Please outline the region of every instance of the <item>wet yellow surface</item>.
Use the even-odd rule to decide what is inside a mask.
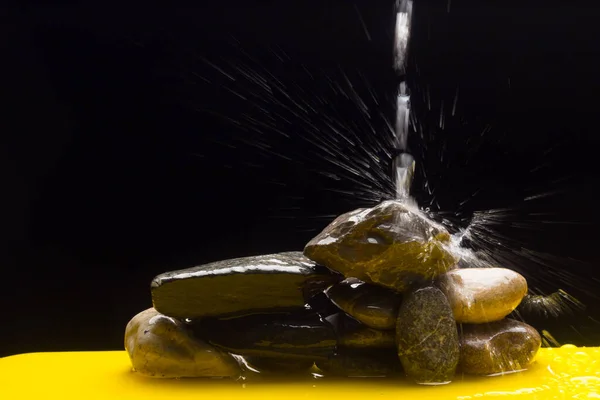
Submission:
[[[169,380],[143,377],[131,371],[128,356],[124,351],[101,352],[32,353],[0,358],[0,400],[27,399],[72,399],[145,400],[160,399],[193,400],[204,399],[325,399],[362,400],[375,398],[404,399],[471,399],[494,398],[525,399],[600,399],[600,348],[580,348],[567,345],[557,349],[541,349],[536,362],[528,371],[501,376],[477,378],[457,376],[452,384],[441,386],[417,386],[402,380],[380,379],[339,379],[317,378],[309,375],[276,380],[269,380],[264,377],[254,377],[243,381],[191,379]]]

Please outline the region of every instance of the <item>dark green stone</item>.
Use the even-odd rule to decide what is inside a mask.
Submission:
[[[396,329],[396,340],[398,348],[398,356],[407,375],[418,383],[425,384],[437,384],[451,382],[459,361],[459,341],[457,328],[450,305],[442,291],[434,287],[425,287],[412,290],[405,294],[399,313]]]
[[[244,356],[277,358],[284,359],[302,359],[314,361],[319,358],[326,358],[334,353],[337,342],[334,330],[332,326],[311,310],[299,310],[293,313],[258,314],[224,320],[202,320],[197,324],[193,324],[196,335],[214,345],[231,353]]]
[[[345,276],[357,278],[365,282],[381,285],[399,291],[404,291],[412,284],[421,280],[430,280],[454,267],[459,260],[448,252],[445,245],[449,242],[450,236],[444,227],[429,220],[419,211],[397,201],[386,201],[370,209],[360,209],[341,215],[307,244],[304,250],[305,255],[319,264],[339,272]]]
[[[332,286],[326,290],[326,294],[333,303],[342,310],[357,320],[371,328],[384,330],[389,329],[394,329],[396,324],[398,310],[401,300],[400,294],[385,288],[365,283],[355,278],[349,278],[341,282]]]
[[[309,298],[325,289],[333,283],[339,281],[339,277],[324,267],[318,266],[298,252],[287,252],[276,254],[248,257],[220,261],[187,269],[170,272],[159,275],[152,281],[151,290],[154,308],[165,315],[182,319],[187,318],[194,319],[199,317],[243,315],[256,312],[283,309],[291,309],[303,306]]]
[[[385,377],[397,375],[401,373],[402,369],[399,359],[393,350],[384,351],[378,350],[363,351],[352,349],[340,349],[335,355],[325,360],[318,360],[315,365],[326,375],[348,377]]]

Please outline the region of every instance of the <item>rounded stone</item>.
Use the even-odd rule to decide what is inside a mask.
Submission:
[[[402,298],[397,293],[385,288],[368,284],[354,278],[348,278],[338,284],[336,284],[327,289],[326,294],[333,303],[343,311],[357,320],[369,327],[376,329],[386,330],[395,328],[398,310]]]
[[[390,200],[381,203],[370,209],[360,209],[341,215],[305,246],[304,253],[310,259],[348,277],[357,278],[365,282],[379,285],[401,292],[421,281],[427,281],[454,268],[459,259],[447,249],[451,237],[444,227],[432,221],[419,210],[402,202]]]
[[[541,345],[541,337],[536,329],[525,323],[508,318],[503,320],[485,324],[463,324],[460,339],[461,347],[460,368],[465,374],[491,375],[523,370],[533,362]]]
[[[526,279],[518,273],[509,269],[501,268],[464,268],[450,271],[439,278],[439,286],[447,297],[453,311],[454,317],[457,322],[474,324],[490,322],[501,320],[513,311],[519,304],[528,291]]]
[[[199,339],[194,338],[184,323],[176,319],[162,315],[154,309],[150,308],[134,316],[126,326],[125,335],[125,346],[135,371],[148,376],[168,378],[193,377],[232,377],[237,378],[242,374],[238,363],[230,354],[221,351]]]
[[[430,286],[410,291],[405,296],[399,311],[396,333],[397,352],[403,367],[407,375],[418,383],[423,384],[441,384],[448,383],[452,380],[459,361],[459,343],[457,327],[454,320],[451,307],[442,291],[435,287]]]

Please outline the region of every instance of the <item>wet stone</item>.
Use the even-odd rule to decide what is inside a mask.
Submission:
[[[385,288],[365,283],[355,278],[348,278],[341,282],[330,287],[325,293],[334,304],[342,310],[357,320],[371,328],[386,330],[395,328],[398,310],[402,298],[395,292]]]
[[[327,321],[331,323],[336,332],[338,340],[338,348],[369,349],[388,349],[392,350],[392,354],[395,354],[395,331],[391,330],[377,330],[364,325],[343,313],[341,313],[328,317]]]
[[[536,329],[525,323],[508,318],[503,320],[485,324],[462,324],[460,340],[461,346],[460,369],[467,374],[490,375],[522,370],[526,368],[533,362],[541,344],[541,338]]]
[[[452,313],[451,307],[442,291],[434,287],[426,287],[413,290],[406,293],[399,311],[396,333],[396,339],[398,355],[406,374],[416,382],[422,384],[438,384],[451,382],[459,360],[459,342],[457,328]]]
[[[453,311],[455,320],[460,323],[483,323],[501,320],[513,311],[519,304],[527,292],[527,283],[524,277],[516,272],[505,268],[465,268],[450,271],[439,278],[439,286],[446,295]]]
[[[310,299],[307,304],[308,306],[322,317],[324,318],[340,313],[341,310],[329,299],[325,292],[321,292]]]
[[[200,340],[194,338],[187,328],[185,324],[173,318],[165,316],[150,308],[134,316],[126,326],[125,335],[125,347],[129,355],[133,367],[137,372],[148,376],[168,378],[189,377],[239,377],[241,373],[240,367],[233,357]]]
[[[527,294],[515,310],[515,315],[521,319],[529,321],[532,319],[539,319],[558,318],[567,315],[571,315],[575,312],[583,313],[586,308],[584,304],[563,290],[559,290],[548,295],[539,295]]]
[[[244,357],[247,363],[262,373],[275,374],[282,374],[295,373],[308,372],[315,363],[309,359],[291,359],[267,357]]]
[[[229,352],[243,356],[262,357],[285,359],[303,359],[313,361],[320,358],[326,358],[334,353],[337,343],[335,333],[332,326],[311,310],[300,309],[292,313],[281,313],[259,314],[224,320],[223,319],[203,320],[197,324],[193,323],[195,334],[206,340],[211,344]]]
[[[195,319],[200,317],[244,315],[262,311],[291,309],[303,306],[311,297],[341,279],[326,268],[318,266],[312,261],[303,256],[301,252],[286,252],[276,254],[239,258],[215,262],[187,269],[164,273],[154,278],[151,285],[152,298],[154,307],[163,314],[182,319],[186,318]]]
[[[395,349],[395,332],[388,330],[384,331],[382,330],[378,330],[364,326],[360,326],[360,327],[343,333],[339,338],[339,346],[342,347],[356,348],[391,349]]]
[[[305,255],[316,262],[349,277],[357,278],[365,282],[381,285],[399,291],[404,291],[413,283],[422,280],[429,280],[453,268],[458,261],[444,246],[450,241],[450,236],[444,227],[429,220],[419,211],[397,201],[386,201],[372,208],[352,211],[338,217],[318,235],[307,244],[304,250]]]
[[[368,351],[352,349],[340,349],[335,355],[325,360],[320,360],[316,362],[316,366],[326,375],[344,377],[386,377],[399,375],[402,371],[402,367],[398,358],[394,351],[378,350],[372,350]]]

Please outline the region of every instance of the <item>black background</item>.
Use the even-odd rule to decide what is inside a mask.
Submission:
[[[33,351],[120,349],[126,321],[150,304],[149,281],[160,272],[225,258],[299,249],[336,215],[391,195],[388,121],[393,121],[393,101],[399,80],[392,68],[394,1],[309,1],[197,2],[205,5],[129,3],[112,6],[104,2],[23,3],[2,11],[2,72],[0,84],[3,99],[1,147],[2,199],[0,356]],[[464,228],[475,210],[503,209],[492,233],[514,252],[507,262],[526,275],[533,289],[549,292],[562,288],[588,305],[584,314],[539,323],[561,342],[599,346],[600,335],[594,319],[598,288],[598,212],[596,204],[600,46],[597,42],[599,9],[565,6],[453,1],[416,1],[408,72],[415,118],[409,144],[419,166],[414,192],[420,205]],[[358,166],[358,176],[328,161],[326,151],[311,142],[337,142],[337,163]],[[247,77],[249,68],[265,80],[262,85]],[[338,122],[336,134],[325,117]],[[371,150],[381,162],[368,157]]]

